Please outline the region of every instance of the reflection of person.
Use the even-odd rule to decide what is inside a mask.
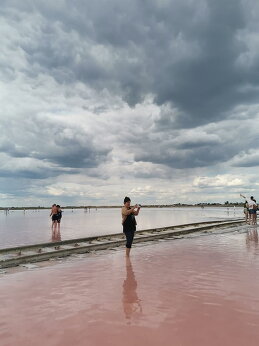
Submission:
[[[140,313],[138,312],[142,313],[142,308],[137,293],[137,284],[131,262],[129,257],[126,257],[126,278],[123,283],[123,306],[124,312],[126,319],[130,320],[133,316],[133,314]]]
[[[122,216],[123,233],[125,234],[126,238],[126,256],[129,256],[136,229],[136,224],[135,216],[139,215],[140,206],[136,205],[133,207],[129,206],[131,201],[129,197],[125,197],[124,200],[124,205],[121,210]]]
[[[52,242],[56,242],[61,241],[61,236],[60,229],[53,229],[52,232]]]
[[[251,247],[250,246],[252,242],[256,248],[258,245],[258,233],[256,227],[252,227],[248,230],[246,239],[247,247]]]

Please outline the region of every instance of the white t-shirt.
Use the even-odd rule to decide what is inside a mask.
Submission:
[[[257,205],[253,200],[249,199],[247,200],[248,206],[249,209],[253,209],[253,205]]]

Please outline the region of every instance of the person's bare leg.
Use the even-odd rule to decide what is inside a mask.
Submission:
[[[126,257],[129,257],[130,253],[130,248],[126,248]]]

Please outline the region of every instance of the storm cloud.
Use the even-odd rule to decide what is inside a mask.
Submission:
[[[211,175],[224,176],[223,183],[231,195],[226,200],[234,196],[235,185],[226,180],[245,181],[247,189],[258,165],[258,124],[259,57],[258,22],[259,6],[255,0],[201,0],[121,1],[117,0],[92,2],[83,0],[33,1],[5,0],[1,2],[0,15],[1,24],[0,87],[1,108],[0,113],[0,176],[4,179],[27,179],[28,188],[33,195],[44,180],[46,197],[54,193],[62,194],[67,202],[69,194],[76,195],[73,191],[83,191],[83,198],[90,196],[93,201],[105,199],[109,195],[115,203],[121,194],[142,192],[147,200],[158,197],[155,191],[164,191],[164,185],[172,184],[177,194],[186,191],[193,195],[193,201],[203,198],[199,191],[202,187],[197,181],[210,182]],[[238,177],[246,169],[250,168],[251,180]],[[208,182],[209,193],[213,199],[214,185]],[[151,185],[155,188],[150,189],[142,187]],[[59,184],[55,193],[55,181]]]
[[[74,168],[94,167],[105,160],[109,150],[93,144],[93,135],[86,132],[78,125],[67,126],[61,121],[38,117],[28,118],[14,125],[11,130],[6,133],[2,138],[0,144],[0,151],[11,157],[18,158],[32,158],[37,160],[46,161],[57,165],[61,167]],[[2,130],[4,133],[4,128],[8,129],[8,121],[2,121]]]
[[[221,1],[193,1],[185,2],[176,0],[170,1],[123,1],[114,0],[109,2],[103,1],[96,3],[81,1],[59,1],[55,3],[48,1],[27,1],[23,2],[15,1],[6,2],[1,11],[11,21],[16,23],[16,31],[22,26],[26,36],[17,41],[15,49],[21,49],[30,67],[30,73],[34,76],[38,73],[48,73],[60,83],[68,83],[79,80],[99,90],[105,88],[119,95],[132,106],[140,102],[148,94],[152,94],[158,104],[170,103],[179,109],[180,115],[173,119],[175,125],[190,126],[224,117],[226,112],[239,103],[249,102],[256,98],[259,76],[253,72],[257,64],[251,60],[250,64],[243,64],[244,58],[249,59],[250,47],[246,40],[247,24],[254,20],[244,1],[239,0]]]

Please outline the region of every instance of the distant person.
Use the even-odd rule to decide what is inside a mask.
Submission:
[[[52,230],[53,228],[56,229],[58,217],[58,212],[57,205],[55,204],[53,204],[51,210],[50,216],[52,219]]]
[[[125,197],[124,200],[124,205],[121,210],[122,217],[123,233],[125,234],[126,238],[126,256],[129,257],[131,248],[133,242],[134,236],[136,230],[136,226],[137,222],[136,223],[135,216],[139,215],[140,206],[138,205],[133,206],[135,207],[131,207],[130,204],[131,201],[129,197]]]
[[[57,205],[57,221],[58,229],[60,229],[60,225],[63,211],[61,209],[60,205]]]
[[[258,224],[257,223],[257,217],[258,205],[255,199],[252,200],[254,201],[256,206],[253,206],[253,210],[255,211],[254,214],[254,225]]]
[[[249,221],[250,225],[255,225],[256,223],[256,214],[258,207],[256,203],[256,201],[252,195],[250,198],[249,198],[241,194],[239,195],[244,198],[247,202],[248,206],[249,217]]]
[[[243,204],[245,218],[245,222],[248,223],[249,223],[249,214],[248,203],[249,202],[245,201],[244,206]]]

